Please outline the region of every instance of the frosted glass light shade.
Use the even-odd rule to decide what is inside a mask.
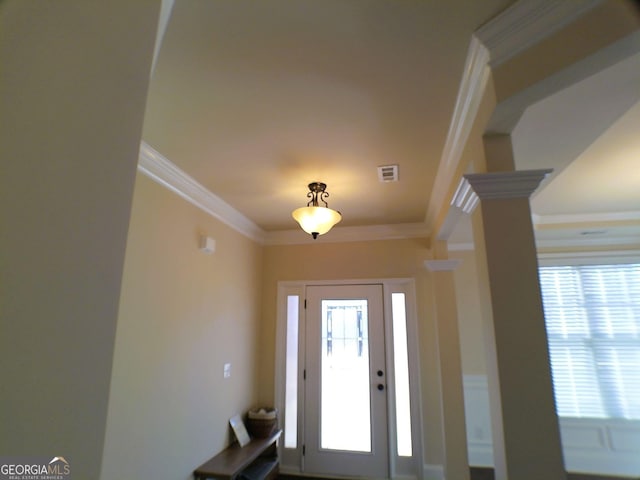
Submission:
[[[329,208],[317,206],[309,206],[296,209],[292,213],[293,218],[299,223],[301,228],[306,232],[310,234],[315,238],[319,235],[325,234],[336,224],[341,221],[341,214],[338,212]]]

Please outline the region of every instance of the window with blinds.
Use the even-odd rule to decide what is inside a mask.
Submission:
[[[640,264],[621,265],[593,265],[540,267],[540,278],[557,410],[560,417],[586,417],[640,419]]]

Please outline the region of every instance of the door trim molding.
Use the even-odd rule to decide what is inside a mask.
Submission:
[[[300,316],[304,314],[304,296],[306,286],[342,285],[368,285],[373,284],[382,285],[385,332],[388,336],[391,326],[391,293],[404,293],[406,297],[407,335],[409,360],[409,375],[411,387],[412,433],[413,457],[398,457],[396,453],[396,440],[392,435],[395,431],[395,417],[393,395],[393,390],[388,389],[390,400],[388,406],[389,430],[389,465],[391,478],[423,478],[423,432],[421,383],[418,341],[418,326],[415,283],[414,278],[369,278],[363,279],[329,280],[304,280],[278,281],[277,288],[276,337],[274,403],[281,413],[280,418],[284,422],[285,378],[287,295],[298,295],[301,300]],[[297,449],[284,448],[284,441],[279,444],[282,472],[301,473],[303,464],[301,437],[298,432]],[[385,353],[387,361],[393,355],[392,342],[386,341]],[[298,423],[300,431],[304,420],[304,408],[298,408]],[[299,371],[298,378],[300,387],[303,373]],[[299,405],[301,395],[299,387]]]

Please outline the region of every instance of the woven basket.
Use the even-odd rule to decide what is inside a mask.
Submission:
[[[271,418],[266,418],[257,411],[249,411],[246,420],[246,426],[250,436],[257,438],[268,438],[276,429],[278,421],[277,416],[277,410],[271,409],[269,412]]]

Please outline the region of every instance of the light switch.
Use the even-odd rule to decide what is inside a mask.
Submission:
[[[223,369],[223,377],[226,378],[230,378],[231,374],[231,364],[229,363],[225,363]]]

